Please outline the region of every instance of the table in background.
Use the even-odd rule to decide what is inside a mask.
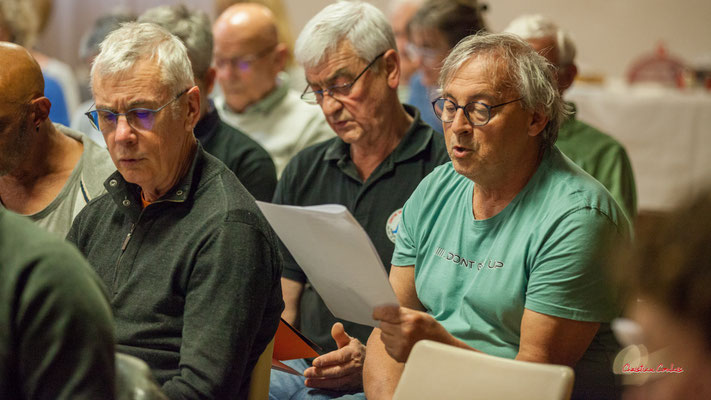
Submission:
[[[628,86],[620,84],[612,84],[605,86],[592,86],[577,84],[566,94],[566,100],[575,102],[578,112],[578,118],[613,136],[625,146],[631,161],[637,186],[639,212],[668,211],[681,201],[698,194],[703,188],[711,186],[711,93],[700,90],[681,90],[644,86]]]

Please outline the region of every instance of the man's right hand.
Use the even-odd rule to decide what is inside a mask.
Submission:
[[[304,384],[309,387],[334,390],[349,391],[362,391],[362,371],[365,358],[365,347],[358,339],[351,337],[346,333],[342,324],[338,322],[333,325],[331,333],[339,349],[313,359],[313,366],[305,370],[303,375],[307,378]]]

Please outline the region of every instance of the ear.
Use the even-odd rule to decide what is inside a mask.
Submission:
[[[548,119],[542,111],[537,110],[533,112],[531,117],[531,121],[529,125],[528,135],[532,137],[538,136],[543,130],[546,126],[549,121],[549,117]]]
[[[216,71],[214,67],[210,67],[207,71],[203,80],[206,93],[204,94],[208,95],[211,93],[214,87],[216,76]]]
[[[568,66],[561,68],[558,72],[558,81],[559,91],[561,94],[571,86],[578,72],[576,64],[569,64]]]
[[[51,107],[51,103],[49,99],[45,97],[40,97],[31,101],[31,112],[32,124],[36,127],[40,125],[49,118],[49,114]]]
[[[278,43],[275,49],[275,60],[274,65],[275,69],[275,73],[277,73],[285,70],[288,57],[289,53],[287,48],[284,43]]]
[[[199,120],[200,116],[200,91],[198,86],[193,86],[186,94],[188,101],[188,111],[186,116],[185,125],[186,130],[192,132],[194,128]]]
[[[400,57],[397,51],[391,49],[386,51],[383,57],[386,76],[388,86],[393,89],[397,89],[399,84],[401,71],[400,66]]]

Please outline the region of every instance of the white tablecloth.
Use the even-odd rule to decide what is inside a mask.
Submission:
[[[618,84],[603,87],[576,85],[565,95],[566,99],[575,103],[578,110],[578,118],[613,136],[625,146],[631,160],[637,185],[638,207],[641,211],[665,211],[674,207],[677,203],[697,194],[705,187],[711,187],[711,93],[698,90],[682,91],[657,87],[631,87]]]

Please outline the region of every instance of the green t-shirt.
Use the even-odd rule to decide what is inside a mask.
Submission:
[[[102,284],[87,262],[74,247],[31,223],[29,219],[14,214],[0,208],[0,399],[110,399],[114,397],[115,378],[114,355],[114,327],[109,304]]]
[[[574,113],[560,128],[556,146],[569,158],[606,187],[631,220],[637,217],[637,196],[633,170],[627,154],[624,148],[617,140],[593,127],[577,119]]]
[[[579,366],[589,359],[600,363],[617,350],[606,323],[618,315],[620,309],[604,277],[604,263],[600,250],[605,242],[629,240],[629,222],[616,203],[602,186],[561,154],[556,147],[545,154],[538,169],[522,191],[498,214],[486,220],[474,220],[472,210],[473,182],[455,171],[451,163],[439,167],[422,182],[404,206],[392,262],[396,266],[415,266],[415,282],[418,298],[427,310],[454,336],[484,353],[513,359],[518,353],[521,319],[525,308],[539,313],[575,320],[605,323]],[[612,384],[612,373],[609,365],[606,374]]]

